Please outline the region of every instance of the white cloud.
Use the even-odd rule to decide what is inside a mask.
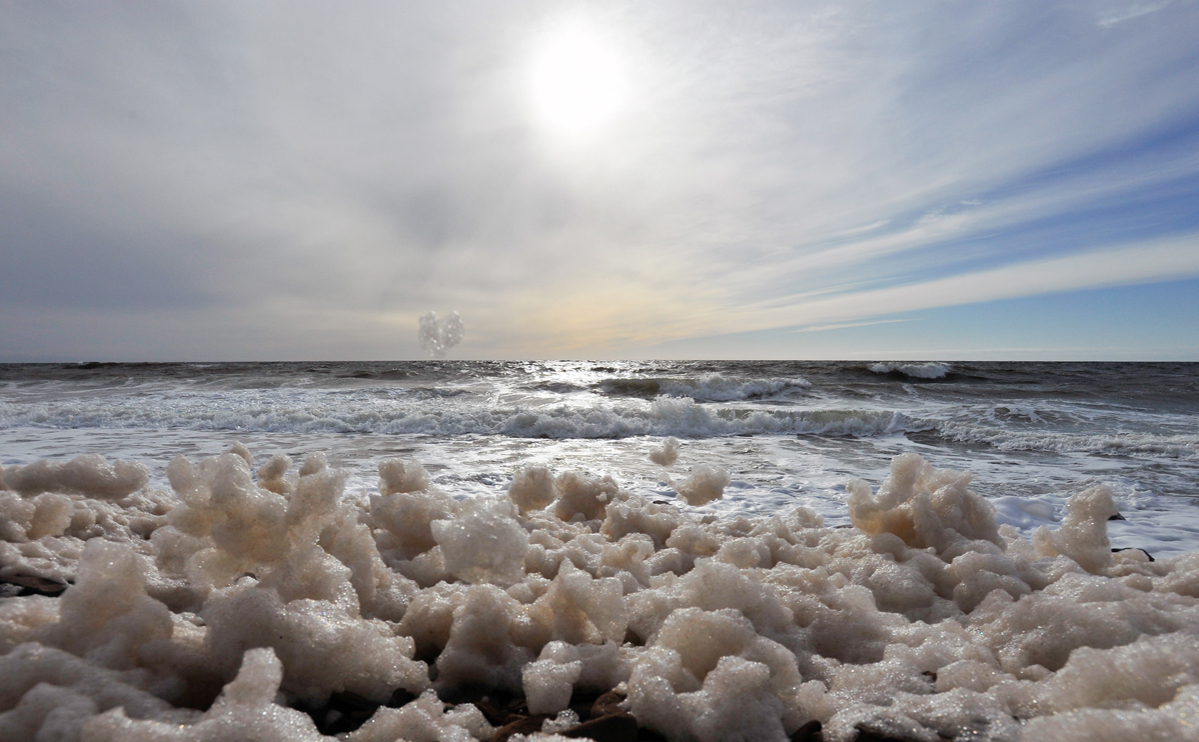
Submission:
[[[1123,3],[1100,12],[1097,22],[1100,27],[1109,28],[1123,22],[1159,11],[1169,6],[1173,0],[1164,0],[1160,2],[1146,3]]]
[[[940,307],[961,305],[1083,289],[1199,277],[1199,233],[1186,236],[1043,260],[1035,260],[981,271],[870,291],[859,292],[798,304],[786,310],[773,313],[767,322],[783,323],[788,314],[796,324],[816,324]]]
[[[0,43],[13,62],[0,89],[0,296],[8,318],[37,316],[34,304],[97,321],[159,301],[137,333],[149,347],[182,342],[202,306],[220,306],[221,326],[277,327],[284,338],[291,306],[340,319],[312,325],[331,347],[360,347],[363,357],[385,352],[382,328],[433,306],[472,318],[470,342],[494,355],[582,353],[750,328],[842,324],[930,301],[955,302],[1001,290],[1006,297],[1080,288],[1149,270],[1143,258],[1113,244],[1152,237],[1152,219],[1132,214],[1111,236],[1047,241],[1044,250],[1073,251],[1092,243],[1097,269],[1081,257],[1011,255],[1024,243],[983,244],[977,239],[1084,212],[1100,201],[1133,197],[1199,174],[1199,155],[1135,153],[1140,143],[1185,119],[1199,102],[1190,69],[1195,4],[1152,4],[1161,25],[1112,22],[1098,29],[1094,10],[1041,0],[1008,3],[766,2],[735,8],[716,2],[612,3],[591,7],[629,55],[629,105],[583,146],[563,146],[539,130],[525,87],[532,45],[563,9],[550,1],[445,4],[159,3],[153,12],[16,3],[0,8]],[[1149,250],[1162,267],[1184,259]],[[1150,6],[1112,8],[1113,19]],[[1171,277],[1165,267],[1135,281]],[[96,266],[121,267],[96,281]]]
[[[820,332],[878,325],[885,324],[892,324],[911,321],[907,319],[885,319],[883,320],[878,320],[855,322],[846,322],[808,326],[792,329],[791,332],[801,333],[808,332]]]

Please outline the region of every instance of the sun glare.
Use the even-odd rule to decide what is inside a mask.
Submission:
[[[622,58],[615,46],[590,29],[579,24],[559,29],[549,37],[534,59],[532,70],[532,98],[538,122],[557,133],[574,137],[585,136],[595,133],[616,116],[624,105],[626,94],[625,70]]]

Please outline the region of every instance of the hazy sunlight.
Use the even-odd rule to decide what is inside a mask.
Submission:
[[[539,123],[558,134],[574,137],[592,135],[615,117],[625,103],[626,93],[624,61],[614,45],[581,23],[559,28],[545,43],[534,58],[532,68],[532,100]]]

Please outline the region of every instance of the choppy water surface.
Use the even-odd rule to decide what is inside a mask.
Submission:
[[[320,451],[352,472],[350,490],[373,490],[378,460],[393,456],[416,457],[433,473],[435,482],[458,497],[503,492],[517,467],[528,462],[613,475],[626,488],[664,500],[675,497],[666,477],[678,477],[698,463],[719,464],[733,475],[724,499],[703,507],[724,515],[770,513],[802,503],[835,523],[846,522],[844,481],[860,477],[877,486],[894,454],[916,450],[936,465],[975,472],[975,490],[993,500],[1002,520],[1025,530],[1059,519],[1065,498],[1097,482],[1111,484],[1127,521],[1112,523],[1113,542],[1167,555],[1199,549],[1199,364],[728,362],[348,362],[324,363],[0,365],[0,465],[93,453],[142,461],[165,483],[164,467],[174,455],[211,455],[240,439],[258,455]],[[682,456],[669,471],[650,462],[646,454],[667,435],[683,439]]]

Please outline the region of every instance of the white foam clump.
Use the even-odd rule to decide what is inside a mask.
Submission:
[[[2,479],[5,488],[26,496],[48,492],[77,494],[104,500],[117,500],[143,488],[149,479],[149,470],[140,463],[117,460],[109,464],[98,453],[76,457],[64,463],[55,463],[43,460],[25,466],[11,467],[3,470]]]
[[[871,493],[869,485],[861,480],[854,480],[846,484],[850,517],[856,527],[869,534],[889,533],[900,537],[907,546],[923,549],[931,547],[941,553],[960,541],[984,540],[996,546],[1002,545],[995,518],[995,510],[986,500],[967,489],[973,475],[947,470],[937,470],[916,453],[907,453],[894,458],[890,476],[875,496]]]
[[[663,443],[662,447],[651,450],[649,457],[652,462],[665,467],[669,467],[674,465],[678,459],[680,448],[680,444],[677,438],[673,437],[668,437]]]
[[[522,512],[541,509],[546,507],[555,500],[554,478],[547,466],[527,466],[518,470],[515,474],[508,493],[511,500],[519,507]]]
[[[275,701],[283,675],[282,665],[270,648],[259,648],[246,651],[237,676],[228,684],[209,710],[189,723],[174,723],[161,719],[138,719],[128,717],[126,708],[118,707],[88,720],[82,727],[80,737],[88,742],[213,742],[236,739],[258,742],[298,742],[326,740],[317,730],[311,718],[302,712],[277,705]]]
[[[546,466],[528,466],[517,471],[508,492],[509,499],[525,513],[542,509],[554,503],[554,512],[563,520],[581,519],[589,520],[601,517],[606,506],[618,492],[618,485],[610,476],[598,477],[575,471],[569,471],[555,477]]]
[[[1112,554],[1106,530],[1107,521],[1118,513],[1111,488],[1102,484],[1072,496],[1067,503],[1068,510],[1060,529],[1051,532],[1046,526],[1039,526],[1033,534],[1032,539],[1039,552],[1054,555],[1061,554],[1071,558],[1089,572],[1099,573],[1111,564]]]
[[[692,470],[688,478],[676,487],[678,493],[688,505],[699,506],[723,497],[723,492],[731,480],[729,473],[721,467],[707,464],[697,464]]]
[[[434,539],[442,549],[447,571],[457,579],[470,583],[486,582],[507,586],[520,581],[524,575],[524,560],[528,544],[528,534],[515,519],[518,509],[509,501],[476,499],[469,502],[457,518],[431,521],[430,528]]]
[[[253,472],[251,453],[238,445],[223,455],[194,462],[178,457],[168,468],[171,492],[146,487],[111,500],[106,489],[81,490],[63,478],[51,490],[1,490],[0,579],[14,585],[69,584],[60,597],[33,594],[0,598],[0,739],[321,740],[313,720],[296,707],[317,708],[334,694],[352,693],[380,705],[402,689],[416,698],[399,708],[380,707],[363,726],[340,736],[347,741],[487,739],[494,731],[478,707],[441,701],[470,689],[521,694],[532,712],[556,715],[532,739],[565,738],[574,723],[571,696],[615,691],[638,723],[672,740],[783,740],[815,720],[829,742],[848,742],[865,730],[899,739],[1193,739],[1199,681],[1199,554],[1150,561],[1139,551],[1111,553],[1106,534],[1112,494],[1100,486],[1072,497],[1061,528],[1021,539],[970,486],[970,475],[933,467],[914,453],[898,456],[878,489],[858,480],[847,485],[852,528],[830,528],[804,507],[765,518],[717,518],[646,500],[603,476],[531,466],[516,472],[507,496],[458,502],[412,460],[381,461],[377,495],[342,497],[347,476],[314,453],[292,474],[287,457],[274,457]],[[697,464],[681,493],[702,501],[727,485],[727,473]],[[108,463],[90,459],[80,465],[102,472]]]
[[[439,699],[434,691],[428,689],[418,699],[400,708],[381,708],[363,726],[343,737],[346,742],[393,742],[397,740],[408,740],[412,742],[467,742],[478,739],[488,739],[494,731],[480,710],[471,703],[460,704],[453,708]]]

